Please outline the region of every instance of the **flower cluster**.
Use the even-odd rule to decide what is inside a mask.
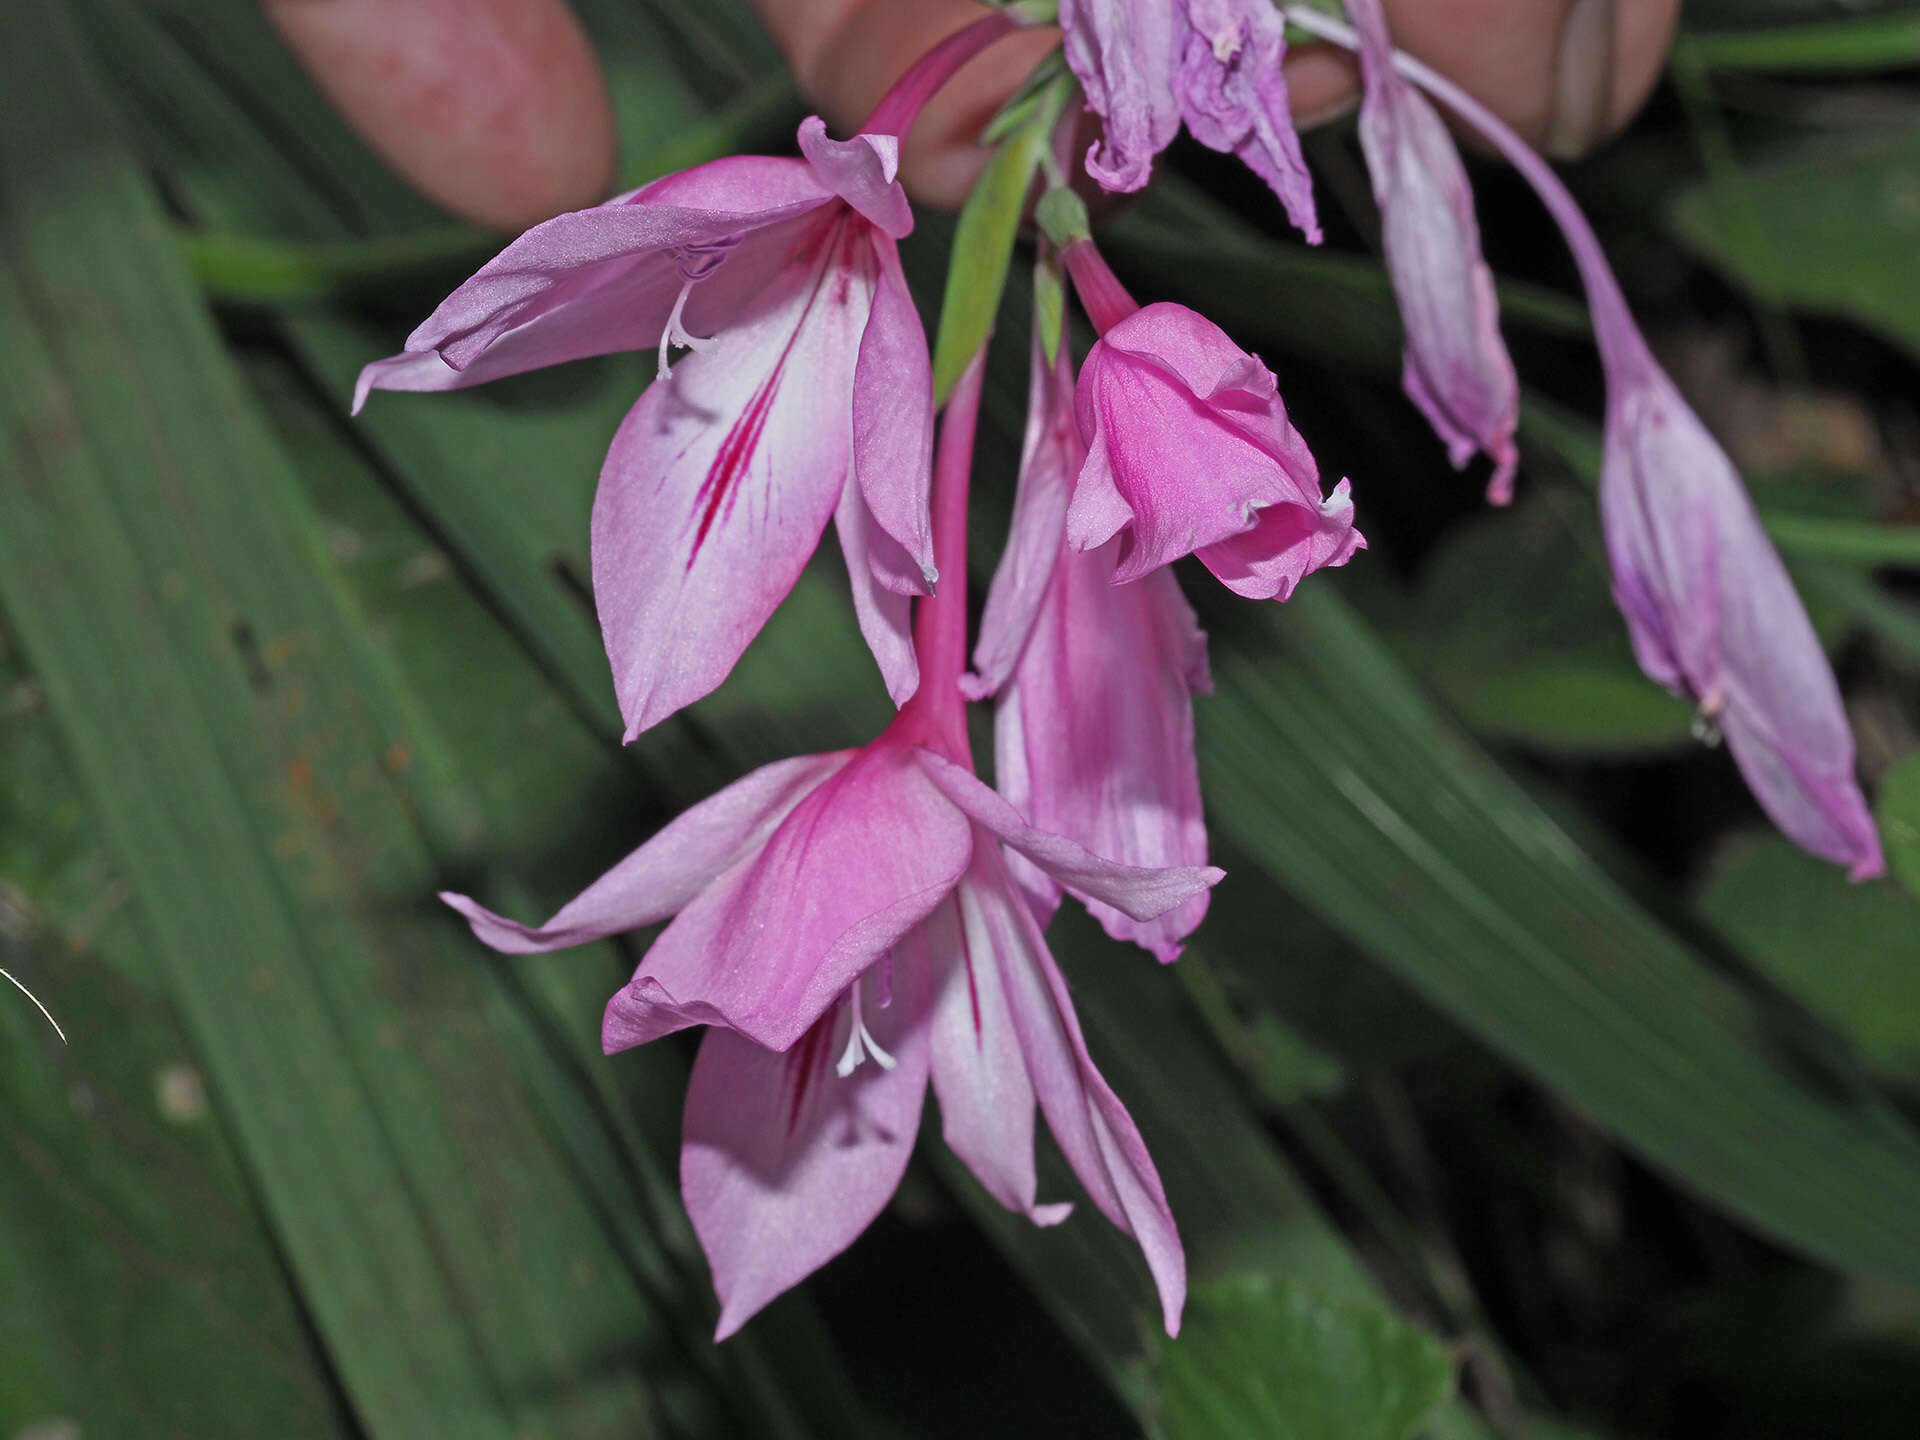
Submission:
[[[1095,1067],[1042,930],[1069,892],[1115,937],[1171,962],[1204,914],[1213,883],[1193,745],[1193,695],[1209,687],[1205,639],[1168,566],[1190,554],[1236,595],[1275,600],[1364,548],[1345,479],[1328,490],[1265,365],[1192,309],[1130,298],[1080,223],[1044,225],[1042,273],[1075,292],[1099,336],[1076,369],[1070,344],[1038,324],[1013,527],[968,661],[965,545],[981,357],[948,398],[937,443],[928,345],[895,249],[914,221],[897,176],[900,140],[928,95],[1014,25],[1000,16],[966,28],[922,58],[851,140],[804,121],[796,156],[724,158],[533,228],[457,289],[392,357],[366,366],[358,390],[445,390],[612,350],[657,350],[660,370],[613,437],[592,511],[593,590],[629,741],[720,684],[835,522],[860,626],[898,715],[865,747],[767,765],[681,815],[539,927],[508,921],[461,895],[444,897],[498,951],[548,951],[669,921],[604,1014],[609,1053],[704,1025],[686,1102],[682,1190],[721,1297],[720,1336],[852,1243],[898,1186],[931,1084],[948,1144],[996,1199],[1045,1226],[1069,1208],[1038,1200],[1033,1151],[1037,1107],[1096,1207],[1143,1248],[1172,1334],[1185,1296],[1184,1258],[1163,1188],[1135,1124]],[[1471,101],[1392,50],[1377,0],[1350,0],[1356,33],[1309,11],[1293,18],[1361,51],[1365,92],[1361,127],[1407,333],[1405,386],[1460,463],[1486,452],[1496,501],[1511,492],[1517,398],[1460,157],[1423,87],[1508,152],[1566,228],[1588,283],[1611,385],[1602,507],[1617,593],[1644,668],[1718,722],[1761,802],[1793,839],[1864,877],[1880,865],[1832,675],[1730,466],[1649,355],[1579,214],[1544,164]],[[1264,0],[1061,0],[1065,58],[1105,130],[1086,166],[1107,189],[1137,189],[1178,127],[1247,161],[1313,236],[1313,199],[1285,100],[1283,15]],[[975,776],[964,707],[995,700],[995,790]]]

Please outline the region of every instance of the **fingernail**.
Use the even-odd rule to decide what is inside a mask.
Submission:
[[[1572,159],[1584,154],[1606,134],[1611,106],[1616,20],[1614,0],[1574,0],[1562,29],[1555,62],[1553,98],[1545,140],[1546,151],[1554,157]]]

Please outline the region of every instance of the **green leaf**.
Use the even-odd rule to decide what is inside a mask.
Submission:
[[[1724,856],[1705,883],[1700,899],[1701,910],[1761,972],[1848,1038],[1881,1072],[1911,1088],[1920,1088],[1920,902],[1887,881],[1851,884],[1840,869],[1807,855],[1777,835],[1752,837]]]
[[[1877,816],[1891,874],[1912,896],[1920,897],[1920,755],[1909,755],[1885,774],[1880,781]]]
[[[1800,1058],[1782,1055],[1768,1007],[1724,978],[1639,906],[1517,785],[1435,715],[1396,664],[1321,578],[1282,607],[1217,616],[1213,649],[1217,693],[1202,713],[1202,769],[1214,831],[1260,861],[1298,900],[1515,1065],[1531,1074],[1670,1176],[1767,1234],[1841,1267],[1920,1280],[1920,1239],[1909,1218],[1920,1201],[1920,1138],[1860,1076],[1811,1079]]]
[[[1454,1375],[1446,1352],[1428,1335],[1371,1306],[1322,1295],[1291,1280],[1253,1272],[1193,1290],[1182,1338],[1155,1344],[1155,1372],[1161,1390],[1157,1432],[1172,1440],[1408,1440],[1437,1410],[1451,1390]]]
[[[61,1419],[83,1433],[320,1437],[349,1433],[329,1396],[325,1362],[311,1344],[220,1117],[209,1105],[198,1060],[162,994],[131,981],[100,953],[63,953],[52,937],[29,951],[0,940],[0,966],[27,977],[68,1029],[72,1044],[66,1047],[19,996],[0,1002],[0,1141],[9,1158],[0,1188],[0,1434],[49,1433]]]
[[[1033,112],[998,145],[961,212],[953,245],[933,356],[933,389],[936,403],[942,403],[993,328],[1006,283],[1016,234],[1033,182],[1065,98],[1066,85],[1058,80],[1038,98]]]
[[[0,594],[120,859],[171,991],[237,1136],[313,1323],[359,1419],[373,1430],[507,1434],[517,1423],[560,1435],[611,1425],[645,1434],[661,1422],[652,1381],[632,1359],[580,1372],[581,1353],[644,1354],[664,1337],[545,1138],[484,1014],[491,986],[460,933],[424,903],[438,879],[399,774],[416,746],[325,562],[313,517],[231,368],[136,166],[117,148],[62,12],[35,11],[20,44],[6,48],[0,167],[10,201],[0,222],[0,390],[7,463],[0,467]]]
[[[134,922],[124,880],[94,834],[94,819],[65,763],[52,719],[30,680],[0,653],[0,967],[30,983],[69,1032],[65,1046],[23,998],[0,1002],[0,1142],[11,1162],[0,1171],[0,1434],[24,1434],[64,1419],[94,1434],[153,1432],[215,1437],[326,1436],[345,1433],[329,1395],[324,1360],[311,1343],[220,1111],[208,1103],[201,1062],[160,988],[161,978]]]
[[[1738,178],[1745,214],[1731,225],[1704,186],[1682,192],[1670,209],[1670,223],[1680,239],[1737,281],[1768,299],[1851,318],[1912,350],[1920,352],[1920,289],[1914,285],[1914,256],[1920,249],[1920,138],[1909,132],[1809,141],[1780,149],[1741,167]]]
[[[1567,753],[1633,753],[1687,743],[1692,721],[1690,708],[1647,680],[1639,669],[1608,588],[1597,522],[1585,497],[1543,492],[1509,509],[1478,515],[1444,544],[1404,609],[1409,617],[1398,646],[1473,729],[1484,736]]]
[[[1897,67],[1920,59],[1920,13],[1905,11],[1720,31],[1690,31],[1685,42],[1695,59],[1713,69],[1793,72],[1836,72]]]

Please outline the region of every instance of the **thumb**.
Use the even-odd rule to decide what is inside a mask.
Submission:
[[[605,83],[587,37],[564,0],[262,0],[265,14],[299,62],[361,138],[416,188],[454,214],[499,230],[518,230],[556,214],[604,200],[614,171],[614,129]]]

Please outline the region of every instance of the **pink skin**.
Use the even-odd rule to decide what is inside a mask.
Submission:
[[[1590,225],[1556,174],[1517,134],[1460,88],[1405,54],[1394,52],[1391,63],[1489,141],[1533,187],[1563,232],[1585,285],[1609,390],[1599,500],[1615,593],[1642,668],[1653,680],[1689,700],[1725,735],[1736,762],[1760,806],[1790,839],[1862,880],[1885,873],[1879,836],[1854,774],[1854,744],[1837,684],[1784,566],[1764,532],[1734,466],[1649,351]],[[1293,21],[1345,46],[1359,43],[1352,30],[1313,11],[1288,12]]]
[[[512,232],[603,198],[612,185],[616,147],[612,109],[592,43],[564,0],[264,0],[263,11],[295,56],[350,124],[400,174],[435,203],[489,228]]]

